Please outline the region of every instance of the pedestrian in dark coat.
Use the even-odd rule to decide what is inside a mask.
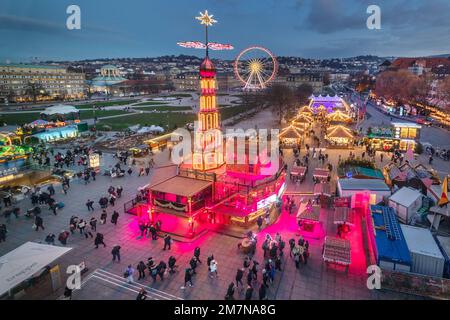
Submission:
[[[35,230],[38,231],[40,227],[43,231],[45,229],[43,225],[43,220],[40,216],[36,216],[35,221]]]
[[[117,222],[119,217],[119,213],[116,211],[114,211],[111,218],[111,223],[114,223],[112,224],[117,225]]]
[[[237,269],[236,278],[235,276],[236,283],[236,287],[239,287],[239,283],[240,284],[242,288],[243,286],[242,280],[244,273],[244,268],[240,268],[242,269]]]
[[[199,263],[202,263],[200,259],[200,247],[196,247],[194,251],[194,255],[196,259]]]
[[[188,269],[185,269],[185,275],[184,282],[184,286],[181,287],[181,289],[185,289],[186,288],[186,284],[189,283],[189,286],[192,287],[193,287],[192,278],[192,270],[190,268],[186,268]]]
[[[95,247],[97,249],[99,248],[97,247],[101,244],[103,244],[105,248],[106,246],[106,244],[104,242],[104,238],[103,234],[99,233],[98,232],[94,241]]]
[[[234,300],[234,295],[235,289],[234,284],[235,283],[231,282],[228,287],[227,292],[225,296],[225,300]]]
[[[114,263],[117,257],[118,262],[120,262],[120,252],[121,246],[117,245],[115,245],[112,250],[111,252],[112,256],[112,260]]]
[[[263,284],[262,283],[259,289],[259,300],[267,300],[266,293],[266,286]]]
[[[251,300],[252,298],[253,293],[253,289],[251,285],[248,285],[245,293],[245,300]]]
[[[172,240],[170,235],[166,234],[164,237],[164,246],[163,250],[167,250],[166,249],[167,246],[169,251],[171,248],[171,244]]]
[[[145,277],[145,271],[147,268],[144,262],[142,261],[140,261],[136,269],[138,270],[139,274],[138,280],[146,278]]]

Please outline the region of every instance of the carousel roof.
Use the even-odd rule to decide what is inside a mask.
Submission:
[[[350,116],[339,110],[336,110],[336,111],[327,115],[327,119],[334,122],[348,122],[352,121],[352,118]]]
[[[329,128],[328,127],[327,133],[327,137],[330,138],[348,138],[350,139],[354,137],[354,136],[351,130],[341,125],[337,125]]]
[[[303,129],[292,124],[282,129],[279,135],[280,138],[295,138],[293,139],[301,138],[304,132]]]

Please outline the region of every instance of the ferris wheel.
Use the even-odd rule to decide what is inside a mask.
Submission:
[[[234,63],[234,70],[236,77],[244,84],[244,90],[258,90],[266,88],[269,83],[275,79],[278,69],[278,63],[271,51],[263,47],[257,46],[252,46],[242,51],[237,57]]]

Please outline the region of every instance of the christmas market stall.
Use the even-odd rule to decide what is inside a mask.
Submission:
[[[320,207],[312,204],[311,200],[307,201],[302,201],[299,205],[297,216],[297,220],[299,227],[299,231],[304,235],[308,237],[316,238],[320,238],[322,234],[322,230],[320,222]]]
[[[313,180],[315,183],[324,182],[328,182],[330,178],[330,172],[328,169],[324,168],[315,168],[313,174]]]
[[[294,181],[299,181],[301,184],[304,180],[307,172],[307,167],[301,166],[294,166],[296,165],[292,166],[290,173],[290,179]]]
[[[354,138],[354,136],[351,130],[342,125],[333,125],[335,126],[330,126],[327,130],[327,132],[325,138],[330,144],[330,146],[337,147],[348,147],[352,142]]]
[[[324,243],[323,248],[323,259],[327,267],[331,266],[329,265],[341,266],[345,267],[345,271],[348,272],[349,265],[351,264],[351,245],[349,240],[328,236],[327,236]]]
[[[281,146],[285,148],[292,148],[297,147],[300,143],[303,136],[304,132],[303,128],[299,127],[292,123],[290,125],[281,130],[280,135],[279,133],[280,142]]]

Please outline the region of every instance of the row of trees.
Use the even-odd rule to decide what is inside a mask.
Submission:
[[[294,116],[298,107],[307,104],[309,98],[313,92],[312,86],[308,84],[302,84],[298,87],[292,88],[282,84],[274,84],[262,92],[246,92],[241,96],[242,104],[247,106],[251,109],[260,108],[260,109],[267,108],[271,108],[277,115],[280,124],[283,118],[290,118]]]
[[[380,74],[377,78],[375,88],[376,94],[385,98],[393,100],[401,104],[412,101],[425,102],[428,95],[431,89],[432,80],[428,75],[418,76],[413,74],[407,70],[399,70],[397,71],[389,70]]]

